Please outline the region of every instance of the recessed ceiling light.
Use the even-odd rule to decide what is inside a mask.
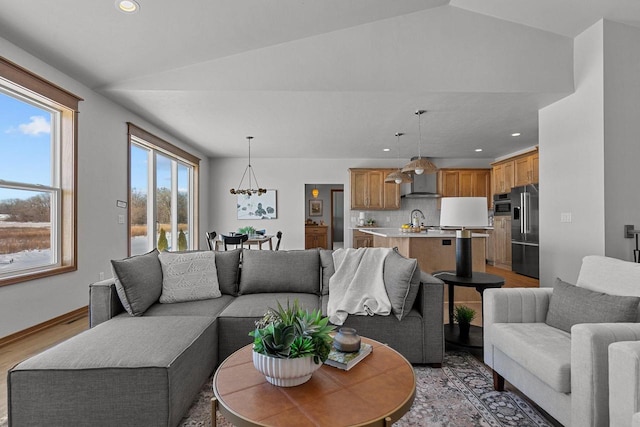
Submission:
[[[521,136],[521,133],[520,132],[516,132],[511,134],[512,137],[516,137]]]
[[[140,5],[134,0],[116,0],[115,4],[116,8],[122,12],[127,13],[133,13],[137,12],[140,8]]]
[[[383,150],[384,152],[388,152],[391,150],[388,148],[384,148]]]
[[[475,152],[481,152],[484,150],[482,148],[479,148],[475,149]]]

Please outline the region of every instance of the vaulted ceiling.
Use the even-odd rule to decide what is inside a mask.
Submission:
[[[113,0],[5,0],[0,13],[0,36],[20,47],[212,157],[241,157],[246,155],[245,135],[253,135],[252,153],[258,157],[323,158],[395,158],[395,132],[404,132],[400,155],[405,158],[416,154],[418,142],[417,108],[429,111],[422,119],[422,154],[432,157],[493,158],[537,144],[537,110],[573,92],[573,38],[603,17],[632,25],[640,24],[640,3],[634,0],[383,0],[201,0],[197,1],[139,0],[140,11],[128,16],[116,10]],[[523,134],[517,138],[510,136],[515,131]]]

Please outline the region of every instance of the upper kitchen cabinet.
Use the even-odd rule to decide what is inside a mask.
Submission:
[[[501,162],[493,166],[493,177],[492,181],[493,185],[493,194],[497,194],[508,193],[514,185],[514,160],[509,160],[507,161]]]
[[[442,197],[486,197],[489,207],[491,200],[490,196],[491,192],[491,169],[439,169],[437,179],[437,188]]]
[[[514,186],[520,186],[529,184],[538,183],[538,168],[539,156],[536,148],[536,151],[522,156],[517,157],[514,161],[515,171],[515,181]]]
[[[534,183],[538,183],[538,161],[539,157],[537,147],[535,150],[528,153],[512,157],[492,164],[493,183],[492,188],[492,193],[495,194],[509,193],[513,187],[525,185]]]
[[[384,181],[387,175],[397,169],[369,169],[355,168],[350,170],[351,200],[351,209],[358,210],[396,210],[400,209],[400,185],[393,183],[385,183]]]

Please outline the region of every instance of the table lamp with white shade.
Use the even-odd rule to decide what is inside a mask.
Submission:
[[[472,277],[472,234],[470,229],[475,228],[483,228],[488,226],[488,216],[487,201],[486,197],[446,197],[441,199],[441,207],[440,226],[459,229],[456,232],[456,275],[462,277]]]

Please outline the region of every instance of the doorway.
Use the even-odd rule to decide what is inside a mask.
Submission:
[[[331,189],[331,233],[332,249],[344,248],[344,189]]]
[[[321,225],[327,225],[327,235],[325,248],[329,249],[344,248],[344,184],[305,184],[305,223]]]

